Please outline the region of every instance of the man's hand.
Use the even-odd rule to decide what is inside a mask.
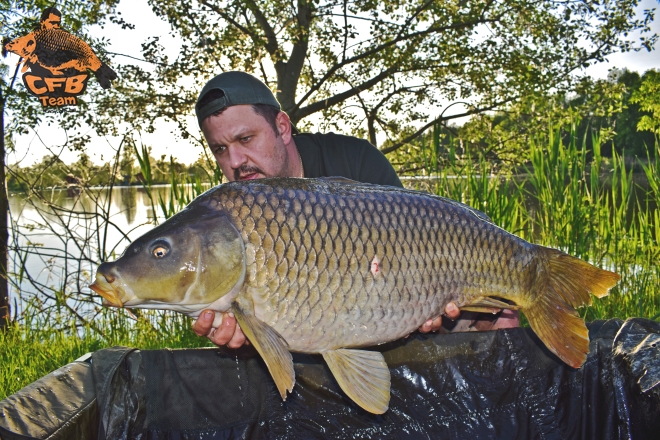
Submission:
[[[238,348],[245,344],[249,343],[236,321],[234,315],[230,312],[221,313],[208,310],[204,310],[193,325],[193,331],[199,336],[206,336],[210,341],[219,346],[226,345],[231,348]]]
[[[427,320],[418,330],[422,333],[427,333],[431,331],[438,331],[442,326],[442,315],[432,319]],[[446,305],[445,310],[445,315],[452,320],[454,320],[458,318],[460,314],[460,310],[453,301]]]

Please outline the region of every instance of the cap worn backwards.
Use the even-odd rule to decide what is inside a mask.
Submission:
[[[200,93],[195,108],[197,118],[200,128],[204,119],[216,112],[230,106],[237,105],[266,104],[282,109],[280,105],[269,88],[261,81],[248,73],[237,71],[231,71],[222,73],[209,80]],[[221,90],[225,95],[207,103],[200,108],[200,103],[205,95],[212,90]]]

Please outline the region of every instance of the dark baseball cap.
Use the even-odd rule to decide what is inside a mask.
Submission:
[[[237,105],[266,104],[281,109],[280,103],[276,99],[271,90],[262,81],[247,73],[239,71],[232,71],[222,73],[209,80],[200,93],[195,108],[198,121],[200,128],[203,121],[212,114],[226,107]],[[221,90],[225,95],[207,103],[200,109],[200,103],[203,97],[212,90]]]

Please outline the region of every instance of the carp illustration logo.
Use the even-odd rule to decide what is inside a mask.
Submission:
[[[102,88],[107,89],[111,86],[111,81],[117,78],[117,74],[109,67],[100,61],[88,44],[61,28],[61,13],[54,7],[43,10],[40,27],[26,35],[15,39],[4,45],[3,53],[11,52],[20,56],[19,65],[23,62],[23,82],[30,93],[38,97],[43,107],[58,107],[77,104],[77,97],[85,92],[89,75],[88,70],[91,70]]]

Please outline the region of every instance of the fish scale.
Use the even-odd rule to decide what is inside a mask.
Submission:
[[[349,346],[371,345],[404,336],[420,326],[429,316],[439,315],[449,301],[465,302],[464,289],[471,285],[466,273],[479,273],[484,260],[469,252],[468,247],[480,248],[479,237],[471,223],[459,216],[460,209],[442,199],[397,191],[379,199],[373,193],[363,200],[361,192],[323,192],[310,203],[308,195],[326,187],[282,190],[276,200],[267,186],[249,185],[225,198],[242,198],[229,211],[246,244],[248,274],[245,284],[256,289],[268,289],[260,294],[262,305],[255,308],[256,316],[269,324],[285,338],[292,350],[310,352]],[[412,290],[405,279],[412,279],[420,284],[414,288],[418,296],[413,308],[403,291]],[[371,260],[377,256],[381,261],[382,272],[376,277],[369,271]],[[329,282],[321,296],[316,292],[315,285],[325,272]],[[324,323],[321,330],[303,326],[313,311],[316,321]],[[273,267],[286,268],[286,276],[272,279]],[[359,317],[355,322],[336,319],[346,314]],[[445,232],[437,227],[444,218],[450,219]],[[401,311],[397,319],[387,319],[395,311]],[[276,241],[279,235],[286,236],[286,243]],[[396,234],[391,234],[390,225],[397,225]],[[225,197],[219,194],[219,206],[224,204]],[[493,226],[491,233],[504,232]],[[425,237],[423,246],[417,245],[421,237]],[[268,210],[274,211],[272,215],[262,216]],[[360,332],[353,331],[355,327],[365,329]],[[474,221],[482,221],[473,215]]]
[[[118,261],[100,265],[92,288],[104,297],[106,305],[178,310],[197,318],[203,309],[233,312],[240,327],[263,358],[284,400],[296,382],[290,351],[321,353],[343,391],[363,408],[378,415],[388,410],[390,381],[388,366],[379,352],[356,349],[395,340],[415,330],[428,319],[440,315],[448,302],[453,301],[464,311],[491,311],[504,308],[521,309],[547,348],[576,369],[585,361],[589,344],[587,328],[574,308],[591,303],[590,293],[602,298],[619,279],[615,273],[602,270],[560,251],[531,244],[497,227],[482,213],[457,202],[420,192],[359,183],[340,178],[310,179],[288,178],[229,183],[209,190],[182,211],[131,244]]]

